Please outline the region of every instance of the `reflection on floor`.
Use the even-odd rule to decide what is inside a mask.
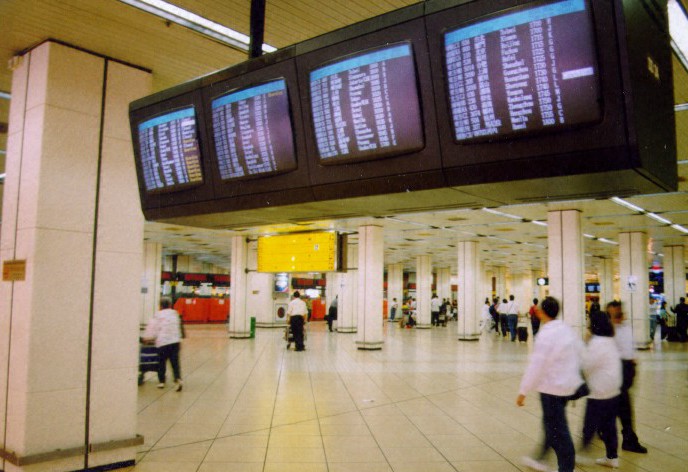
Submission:
[[[167,389],[159,390],[153,373],[139,389],[139,434],[146,436],[134,471],[346,472],[420,472],[501,472],[525,470],[519,458],[534,451],[541,434],[539,400],[530,395],[524,408],[515,407],[516,390],[532,344],[512,343],[492,335],[478,342],[457,342],[456,325],[428,330],[406,330],[387,322],[383,351],[357,351],[352,334],[329,333],[322,321],[310,325],[306,352],[286,351],[281,329],[259,329],[254,340],[227,340],[223,326],[190,326],[182,348],[183,393],[175,393],[169,380]],[[639,352],[639,374],[634,391],[637,433],[650,453],[641,455],[620,451],[620,471],[688,471],[688,346],[656,342],[654,351]],[[579,440],[584,400],[569,408],[571,430]],[[595,442],[595,456],[604,456],[602,443]],[[606,470],[595,465],[575,469],[579,471]],[[553,453],[549,463],[555,469]]]

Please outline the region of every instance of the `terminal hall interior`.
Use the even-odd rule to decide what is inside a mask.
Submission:
[[[514,296],[520,313],[548,294],[561,300],[563,321],[584,336],[590,303],[620,299],[632,330],[639,370],[633,392],[636,430],[648,454],[620,453],[620,471],[676,471],[688,469],[688,354],[684,343],[669,341],[649,323],[652,300],[674,307],[686,293],[688,254],[688,6],[684,0],[434,0],[428,1],[186,0],[7,0],[0,4],[0,134],[2,208],[0,322],[0,471],[138,470],[149,471],[518,471],[541,442],[541,410],[534,394],[520,410],[514,402],[533,345],[533,332],[521,343],[482,329],[481,310],[486,298]],[[169,379],[162,389],[141,362],[139,338],[164,297],[171,298],[185,325],[180,364],[185,387],[178,393]],[[310,313],[304,352],[294,352],[285,342],[286,308],[296,290],[304,294]],[[453,303],[446,326],[432,326],[432,295]],[[574,442],[580,439],[583,399],[567,409]],[[331,333],[324,320],[334,299],[339,311]],[[578,464],[576,471],[601,470],[599,465]],[[404,329],[412,314],[416,327]]]

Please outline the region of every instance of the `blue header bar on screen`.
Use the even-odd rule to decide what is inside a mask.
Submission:
[[[359,67],[361,67],[375,63],[411,55],[411,48],[409,44],[405,44],[380,50],[341,61],[315,70],[310,73],[310,80],[313,81],[342,72]]]
[[[493,19],[480,22],[450,32],[445,35],[445,46],[447,46],[477,36],[528,23],[535,21],[562,15],[579,12],[585,10],[585,0],[565,0],[559,2],[504,15]]]
[[[156,117],[146,121],[139,124],[139,131],[142,131],[152,127],[156,126],[173,121],[183,119],[183,118],[194,117],[194,108],[192,107],[179,110],[169,113],[162,115]]]
[[[222,96],[212,101],[212,109],[251,98],[253,97],[266,94],[273,92],[284,90],[286,89],[286,82],[283,80],[279,80],[248,88]]]

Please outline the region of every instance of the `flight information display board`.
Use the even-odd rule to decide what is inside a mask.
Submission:
[[[139,148],[145,188],[147,192],[164,191],[170,191],[202,183],[203,179],[200,150],[197,135],[197,125],[194,107],[186,107],[155,117],[138,124]]]
[[[508,136],[514,134],[566,127],[600,121],[602,114],[598,68],[595,47],[592,14],[587,0],[551,0],[534,2],[448,31],[444,34],[445,64],[449,97],[453,121],[454,139],[458,142],[471,139]]]
[[[328,163],[351,159],[384,157],[419,150],[425,146],[414,59],[410,43],[399,43],[349,57],[326,65],[310,72],[310,94],[312,115],[317,146],[321,163]]]
[[[216,157],[221,179],[225,180],[292,170],[296,168],[293,132],[286,84],[285,80],[280,79],[229,93],[214,99],[211,104],[213,133]]]
[[[280,235],[258,237],[257,254],[257,272],[325,272],[338,270],[338,238],[336,232],[313,232],[311,233],[295,233]]]

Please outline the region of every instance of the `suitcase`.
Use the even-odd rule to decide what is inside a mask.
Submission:
[[[527,342],[528,338],[528,331],[527,327],[518,327],[517,329],[518,341],[521,342]]]
[[[151,345],[140,344],[139,367],[138,385],[142,385],[144,381],[145,372],[157,372],[158,370],[159,360],[158,351],[155,346]]]

